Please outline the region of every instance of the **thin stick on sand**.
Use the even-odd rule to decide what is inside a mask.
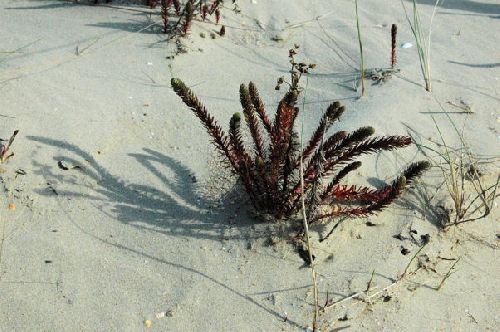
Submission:
[[[319,314],[318,296],[317,279],[316,272],[314,266],[312,248],[310,241],[310,237],[306,210],[305,203],[305,195],[301,195],[301,201],[303,222],[303,226],[305,235],[309,261],[313,283],[314,303],[313,330],[313,332],[317,331],[317,322]],[[301,191],[304,192],[304,177],[303,156],[303,152],[300,156],[300,181]],[[301,145],[301,151],[304,151],[303,146],[304,118],[302,118],[302,126],[300,143]],[[305,104],[305,97],[304,95],[303,103]],[[306,89],[307,91],[308,79],[306,85]]]

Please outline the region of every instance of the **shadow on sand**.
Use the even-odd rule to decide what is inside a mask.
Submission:
[[[130,183],[111,173],[105,168],[89,153],[70,143],[45,137],[27,136],[29,140],[59,149],[60,154],[53,157],[54,163],[50,165],[34,164],[36,173],[42,175],[46,180],[60,183],[63,187],[76,188],[67,190],[57,189],[58,196],[87,199],[97,202],[97,208],[106,215],[123,223],[139,228],[151,226],[157,231],[165,234],[216,240],[249,240],[269,237],[273,231],[266,225],[257,223],[244,213],[240,214],[235,224],[230,224],[236,211],[240,209],[246,210],[250,206],[235,206],[223,201],[215,202],[198,194],[197,184],[193,182],[192,173],[188,168],[170,157],[156,151],[146,148],[140,153],[128,154],[140,165],[163,184],[164,190],[151,185]],[[85,165],[80,169],[76,169],[65,172],[54,167],[60,161],[72,165]],[[54,195],[53,191],[41,190],[37,193],[43,195]],[[232,192],[225,196],[227,200],[231,199],[237,192],[235,187]],[[172,174],[169,178],[159,170],[168,170]],[[217,205],[231,208],[220,210]]]
[[[80,198],[99,202],[97,208],[103,213],[125,224],[140,228],[146,223],[153,227],[157,231],[170,235],[185,236],[219,241],[232,239],[239,240],[247,240],[270,237],[269,228],[261,223],[260,231],[255,228],[256,222],[244,216],[234,225],[228,225],[229,216],[234,216],[234,211],[216,211],[209,213],[212,202],[198,195],[192,173],[188,168],[172,158],[151,149],[144,149],[142,153],[128,154],[150,173],[164,184],[165,189],[159,189],[149,185],[129,183],[112,174],[97,162],[91,154],[68,142],[37,136],[27,136],[28,139],[48,147],[58,148],[60,155],[54,155],[54,164],[50,165],[35,164],[35,174],[41,175],[48,181],[63,183],[65,187],[75,186],[74,190],[57,190],[58,197],[73,198]],[[276,319],[283,320],[281,313],[260,303],[251,296],[255,294],[246,294],[226,284],[215,277],[195,268],[161,258],[131,247],[102,238],[77,226],[86,234],[105,244],[194,275],[210,281],[217,287],[256,306]],[[86,165],[80,169],[58,170],[55,166],[59,161],[71,165]],[[158,166],[169,169],[173,176],[169,177],[160,172]],[[287,324],[301,329],[305,327],[288,318]],[[38,194],[54,196],[54,191],[39,189]],[[229,226],[233,231],[229,234],[225,233]],[[67,212],[67,217],[72,221],[72,216]],[[110,213],[108,208],[111,204]]]

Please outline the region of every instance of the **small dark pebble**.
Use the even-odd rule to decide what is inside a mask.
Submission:
[[[401,247],[401,254],[406,255],[410,253],[411,251],[403,247]]]
[[[393,298],[391,296],[387,295],[383,297],[383,302],[388,302]]]
[[[50,260],[45,260],[44,262],[47,264],[50,264],[54,261]]]
[[[306,249],[302,248],[298,248],[297,250],[299,255],[307,265],[310,265],[312,262],[310,262],[309,253],[310,252]],[[313,262],[315,260],[315,255],[312,255]]]
[[[55,195],[59,195],[57,191],[51,184],[52,183],[47,182],[48,187]]]
[[[419,233],[415,230],[414,229],[410,230],[411,233],[415,234]]]
[[[422,236],[421,234],[421,239],[423,244],[427,244],[430,240],[430,235],[428,234],[423,234]]]
[[[399,234],[393,235],[393,238],[397,239],[401,241],[405,240],[407,238],[403,236],[402,236],[400,232]]]
[[[370,221],[367,221],[366,224],[367,226],[372,227],[376,226],[378,225]]]
[[[57,229],[53,229],[53,230],[51,231],[55,233],[59,231]]]
[[[57,164],[60,169],[65,170],[69,170],[69,167],[62,161],[58,161],[58,163]]]
[[[338,321],[347,321],[348,319],[348,317],[346,313],[343,317],[338,318]]]

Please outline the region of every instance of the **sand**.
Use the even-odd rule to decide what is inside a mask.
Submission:
[[[399,1],[359,2],[366,68],[387,68],[390,60],[390,24],[398,23],[398,67],[402,71],[380,86],[368,84],[365,98],[353,89],[359,58],[353,1],[297,0],[237,1],[241,14],[225,9],[226,37],[211,39],[209,34],[220,29],[211,23],[194,22],[190,37],[182,42],[188,53],[176,55],[176,45],[159,33],[159,13],[132,2],[116,1],[110,5],[88,6],[87,2],[6,0],[0,3],[0,51],[16,53],[0,53],[0,137],[8,138],[15,128],[21,131],[13,146],[15,157],[1,166],[0,235],[0,331],[302,331],[311,326],[313,297],[309,270],[290,244],[287,227],[255,220],[243,195],[231,191],[234,180],[221,170],[203,127],[170,88],[171,75],[184,79],[224,127],[239,108],[238,84],[254,80],[271,114],[283,92],[273,90],[277,78],[288,73],[288,49],[298,42],[301,58],[318,66],[309,76],[305,99],[304,132],[309,136],[326,106],[333,100],[341,100],[348,110],[336,127],[348,130],[372,124],[379,134],[406,134],[409,126],[424,137],[438,138],[431,116],[439,123],[448,142],[458,142],[443,111],[461,111],[447,102],[459,105],[461,101],[471,106],[474,114],[449,114],[461,127],[465,122],[465,134],[472,150],[483,156],[498,156],[500,144],[499,103],[500,99],[498,25],[500,6],[496,1],[445,1],[434,18],[431,53],[433,93],[424,90],[416,48],[402,49],[399,45],[408,42],[415,44]],[[321,331],[497,331],[499,323],[498,208],[484,219],[442,231],[425,206],[419,204],[416,195],[409,193],[397,204],[374,217],[343,222],[325,242],[315,242],[320,302],[346,300],[320,314]],[[348,182],[377,184],[376,178],[389,182],[408,162],[424,158],[411,148],[366,159],[366,164]],[[430,242],[419,254],[420,269],[392,286],[420,247],[422,234],[430,234]],[[422,18],[427,23],[433,10],[433,0],[419,1]],[[438,183],[439,173],[431,172],[422,178],[429,185]],[[315,240],[331,228],[331,224],[312,231]],[[456,259],[460,259],[440,289],[436,290]],[[487,165],[488,174],[496,176],[499,163]],[[71,168],[65,171],[57,166],[60,161]],[[373,275],[368,297],[364,292]],[[389,290],[369,298],[388,285]],[[402,247],[411,252],[401,255]]]

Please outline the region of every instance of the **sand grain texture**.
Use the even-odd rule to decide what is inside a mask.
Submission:
[[[0,137],[7,138],[15,128],[21,131],[13,146],[16,156],[3,166],[0,187],[0,331],[146,331],[144,321],[151,320],[151,331],[302,331],[311,324],[312,308],[311,275],[291,246],[282,241],[272,247],[266,245],[270,235],[285,239],[290,235],[279,227],[255,222],[236,193],[220,197],[217,188],[231,188],[231,182],[220,169],[202,126],[169,87],[172,74],[185,80],[225,128],[233,112],[240,111],[238,89],[240,82],[255,81],[271,115],[283,93],[273,90],[277,77],[288,74],[287,51],[295,42],[301,45],[301,57],[318,65],[309,77],[304,123],[307,136],[313,131],[321,114],[332,100],[341,100],[348,108],[337,128],[349,130],[372,124],[379,134],[406,134],[407,124],[426,137],[437,138],[429,112],[441,112],[438,101],[449,111],[457,111],[448,102],[472,104],[474,115],[453,114],[453,119],[462,126],[473,150],[482,155],[498,155],[500,144],[500,76],[498,32],[499,4],[495,1],[445,1],[434,20],[431,61],[433,80],[433,94],[425,93],[415,48],[398,50],[398,66],[402,71],[380,87],[367,84],[367,97],[360,99],[352,88],[359,62],[353,1],[298,0],[238,1],[242,14],[224,10],[225,38],[200,38],[220,28],[195,21],[190,38],[183,41],[188,53],[165,59],[175,53],[176,47],[159,34],[161,17],[132,2],[116,1],[111,5],[89,6],[86,2],[6,0],[0,2],[0,51],[19,50],[13,54],[0,53]],[[320,301],[326,300],[326,292],[335,301],[364,290],[374,269],[373,287],[380,289],[392,283],[418,249],[421,234],[430,234],[432,240],[423,252],[430,258],[427,266],[389,291],[389,302],[349,300],[321,315],[322,330],[417,331],[498,331],[498,208],[488,218],[441,233],[412,195],[406,196],[409,203],[400,202],[369,221],[378,226],[368,227],[365,220],[344,221],[327,241],[317,245]],[[389,67],[391,23],[398,23],[398,43],[414,42],[399,1],[361,2],[359,7],[366,68]],[[406,163],[418,158],[415,147],[382,156],[366,159],[366,164],[349,182],[377,184],[375,177],[389,182]],[[439,292],[435,290],[453,262],[437,258],[462,258]],[[444,115],[434,114],[446,137],[453,141],[453,132]],[[432,11],[433,0],[418,1],[426,23]],[[58,161],[80,168],[61,170]],[[402,245],[412,252],[405,256],[400,253]],[[7,209],[10,202],[16,205],[15,211]],[[489,171],[498,175],[498,164]],[[404,241],[391,237],[402,233]],[[425,179],[435,184],[435,175]]]

